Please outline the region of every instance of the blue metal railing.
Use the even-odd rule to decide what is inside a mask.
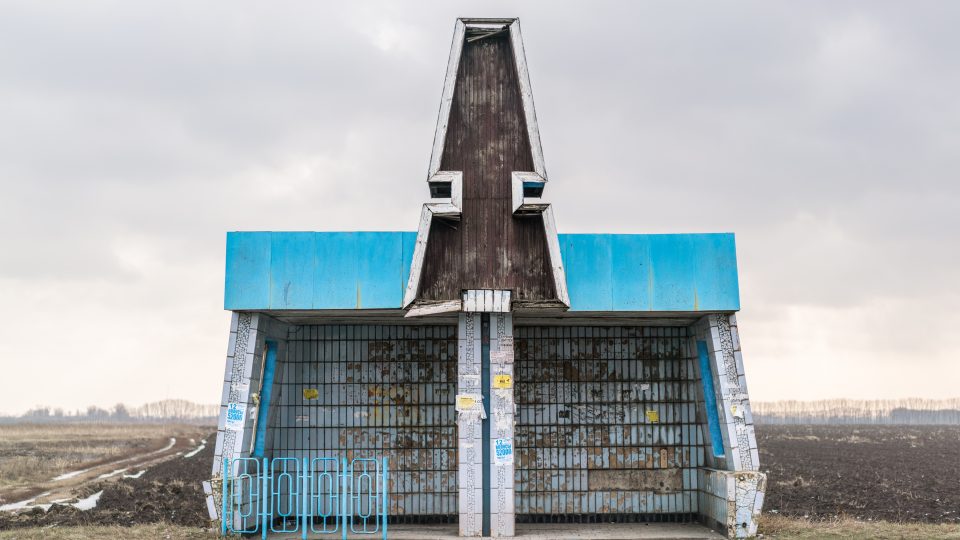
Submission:
[[[300,533],[305,540],[308,534],[340,534],[344,540],[348,533],[387,536],[388,472],[387,459],[355,458],[351,460],[332,458],[254,458],[224,458],[221,533],[260,534],[264,540],[269,533]]]

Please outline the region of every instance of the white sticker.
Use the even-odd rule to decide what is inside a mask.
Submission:
[[[512,349],[511,350],[499,351],[494,351],[490,352],[490,357],[491,363],[501,364],[510,364],[514,363],[514,355]]]
[[[226,430],[243,431],[246,417],[246,404],[233,403],[229,403],[226,415]]]
[[[512,439],[508,438],[503,438],[501,439],[495,439],[494,443],[495,455],[495,464],[498,465],[512,464],[514,461],[514,456]]]
[[[737,418],[744,418],[744,410],[734,403],[730,408],[731,410],[732,415]]]

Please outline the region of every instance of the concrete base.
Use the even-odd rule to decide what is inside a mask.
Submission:
[[[722,539],[726,537],[701,525],[696,524],[651,523],[643,524],[516,524],[516,538],[527,540],[629,540],[652,539],[689,540]],[[389,538],[393,540],[459,540],[457,524],[448,525],[392,525],[388,528]],[[268,537],[272,540],[293,540],[301,538],[299,534],[273,534]],[[379,539],[380,535],[348,535],[349,540],[362,540]],[[340,535],[308,535],[309,539],[339,539]]]

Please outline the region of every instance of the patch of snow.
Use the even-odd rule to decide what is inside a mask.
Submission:
[[[70,499],[60,499],[52,503],[36,504],[29,504],[39,498],[48,494],[51,492],[46,492],[32,499],[6,505],[0,506],[0,511],[12,511],[25,509],[40,508],[45,511],[49,510],[52,505],[68,501]],[[90,496],[73,503],[68,503],[67,506],[72,506],[82,511],[86,511],[96,507],[99,499],[102,495],[104,491],[100,491]]]
[[[41,494],[33,498],[18,502],[0,505],[0,511],[13,511],[22,509],[30,507],[30,504],[38,498],[51,494],[49,491]]]
[[[205,441],[202,441],[203,444],[191,451],[183,455],[184,458],[188,458],[192,457],[200,452],[200,451],[204,450],[206,446]]]
[[[176,443],[176,438],[172,437],[171,437],[167,446],[154,452],[155,453],[163,452],[168,450],[172,448]]]
[[[104,479],[112,477],[121,473],[125,472],[129,468],[123,468],[121,469],[117,469],[108,473],[105,473],[98,476],[97,479]]]
[[[102,496],[103,492],[102,490],[86,498],[81,499],[77,502],[71,505],[82,511],[86,511],[96,507],[99,499]]]
[[[89,471],[91,469],[87,468],[82,470],[74,471],[62,474],[52,479],[55,482],[73,478]]]
[[[140,470],[140,471],[134,474],[125,474],[124,473],[123,478],[127,478],[136,479],[141,477],[146,471],[147,470]]]

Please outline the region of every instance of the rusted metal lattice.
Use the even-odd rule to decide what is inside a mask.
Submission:
[[[280,395],[276,402],[279,408],[271,423],[272,455],[286,457],[389,458],[390,476],[388,513],[391,521],[420,523],[455,521],[457,513],[456,428],[454,401],[456,390],[457,343],[456,326],[344,325],[300,326],[290,337],[278,380]]]
[[[518,521],[538,522],[693,521],[697,509],[696,468],[704,462],[702,433],[697,423],[696,373],[686,328],[648,327],[567,327],[516,327],[516,398],[520,409],[516,429],[516,509]]]

